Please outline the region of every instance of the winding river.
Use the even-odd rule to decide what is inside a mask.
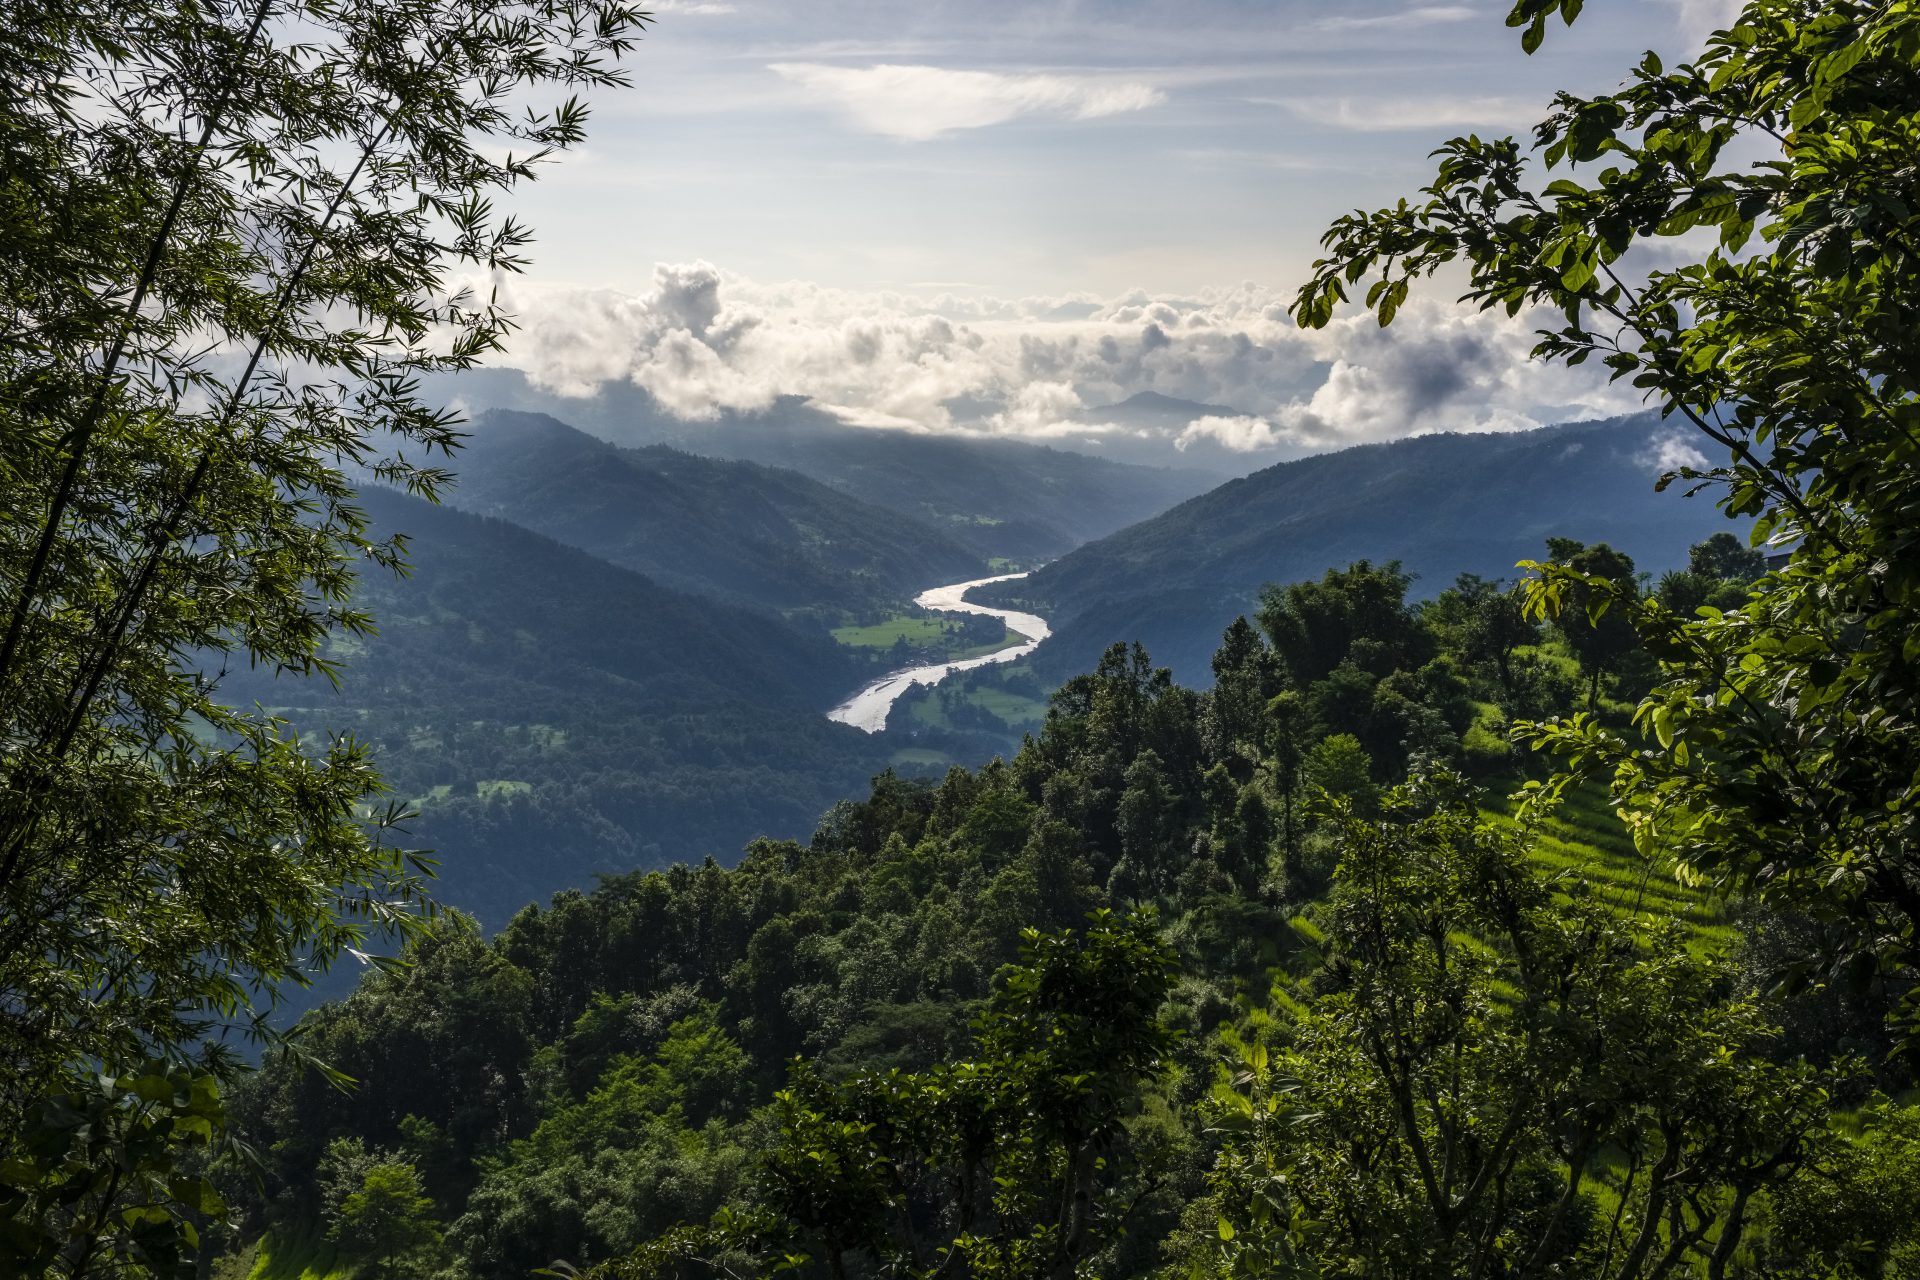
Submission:
[[[935,684],[951,674],[987,665],[1012,661],[1032,652],[1051,633],[1047,621],[1035,615],[967,602],[964,597],[974,587],[1022,578],[1027,574],[1013,573],[931,588],[914,598],[916,606],[940,612],[977,614],[1001,618],[1011,632],[1024,638],[1026,643],[974,658],[905,669],[886,676],[866,686],[828,713],[830,719],[873,733],[883,731],[893,702],[912,686]]]

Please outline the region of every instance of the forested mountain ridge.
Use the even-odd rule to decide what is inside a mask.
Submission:
[[[621,381],[606,383],[589,397],[564,397],[539,390],[518,370],[489,368],[431,381],[426,391],[476,412],[494,408],[545,413],[619,445],[667,444],[703,456],[743,460],[796,471],[864,502],[905,514],[956,539],[979,554],[1031,562],[1050,558],[1154,514],[1217,483],[1215,473],[1128,465],[1081,453],[1012,440],[851,426],[800,398],[785,397],[761,413],[723,413],[711,421],[689,422],[670,416],[642,389]]]
[[[1020,599],[1051,617],[1055,635],[1034,657],[1043,675],[1063,679],[1117,639],[1140,639],[1183,680],[1203,680],[1213,644],[1231,617],[1250,608],[1263,584],[1293,580],[1350,560],[1397,561],[1415,576],[1414,595],[1434,594],[1460,572],[1512,579],[1516,561],[1539,556],[1548,537],[1571,536],[1608,543],[1654,574],[1678,566],[1680,550],[1728,522],[1706,501],[1686,501],[1678,491],[1655,493],[1662,447],[1671,447],[1672,430],[1650,414],[1607,422],[1572,424],[1512,434],[1436,435],[1352,448],[1288,462],[1230,482],[1125,530],[1078,549],[1015,584],[983,590],[982,598]]]
[[[544,415],[497,410],[477,416],[456,465],[459,479],[449,498],[455,506],[508,519],[683,591],[728,598],[782,611],[871,610],[906,599],[934,583],[984,574],[985,560],[947,535],[892,511],[855,499],[795,472],[751,463],[699,457],[665,445],[621,449]]]
[[[226,677],[225,696],[274,707],[304,730],[350,729],[380,752],[393,794],[422,811],[408,835],[444,856],[439,895],[496,927],[522,905],[601,873],[651,866],[691,851],[726,851],[757,835],[807,830],[820,810],[884,764],[885,754],[869,736],[827,721],[822,713],[864,677],[865,667],[841,645],[757,611],[687,594],[508,522],[431,504],[393,491],[368,487],[359,498],[379,533],[407,533],[412,570],[404,579],[370,567],[361,577],[358,601],[378,618],[377,635],[336,641],[330,655],[345,665],[341,687],[237,669]]]

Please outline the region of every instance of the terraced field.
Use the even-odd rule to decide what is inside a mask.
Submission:
[[[1676,881],[1669,867],[1648,861],[1637,852],[1600,786],[1590,785],[1572,793],[1535,846],[1534,859],[1545,871],[1573,871],[1591,882],[1596,896],[1618,915],[1635,920],[1648,929],[1668,919],[1679,921],[1686,930],[1689,950],[1698,955],[1731,947],[1735,936],[1723,902],[1711,893]],[[1504,821],[1497,809],[1489,815]]]

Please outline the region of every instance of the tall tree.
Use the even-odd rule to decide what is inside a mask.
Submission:
[[[1588,711],[1597,709],[1602,679],[1639,647],[1639,639],[1623,607],[1637,599],[1638,585],[1632,558],[1604,543],[1584,545],[1572,539],[1549,538],[1550,562],[1576,573],[1553,619],[1588,680]]]
[[[303,742],[267,714],[222,706],[221,675],[232,662],[331,678],[339,671],[327,641],[371,627],[349,600],[356,565],[401,566],[403,543],[376,540],[353,500],[352,480],[366,476],[431,494],[446,476],[430,459],[456,444],[455,418],[416,399],[417,374],[466,367],[502,343],[510,317],[459,277],[516,271],[530,233],[492,203],[583,137],[587,110],[575,92],[624,82],[617,66],[645,18],[613,0],[264,0],[45,4],[28,0],[0,23],[0,209],[0,581],[0,1136],[8,1144],[36,1099],[58,1093],[69,1074],[191,1054],[205,1032],[259,1021],[279,984],[297,982],[382,931],[415,928],[425,865],[391,845],[373,764],[355,741]]]
[[[1739,609],[1681,619],[1653,603],[1620,599],[1661,661],[1665,678],[1638,707],[1635,724],[1656,750],[1586,719],[1537,730],[1578,775],[1606,774],[1643,847],[1665,846],[1711,882],[1809,910],[1826,924],[1824,958],[1862,980],[1880,966],[1911,970],[1920,959],[1920,791],[1920,505],[1920,167],[1920,10],[1879,0],[1752,0],[1686,64],[1671,68],[1649,53],[1616,92],[1590,97],[1561,93],[1528,148],[1509,138],[1448,141],[1424,199],[1339,220],[1294,312],[1305,325],[1325,325],[1353,286],[1371,277],[1364,303],[1389,323],[1415,280],[1459,262],[1472,304],[1515,312],[1537,303],[1557,314],[1535,354],[1574,365],[1595,357],[1719,451],[1721,466],[1679,469],[1662,480],[1717,487],[1729,516],[1753,517],[1753,538],[1788,550],[1786,563]],[[1623,256],[1636,245],[1704,231],[1716,242],[1678,266],[1637,271]],[[1518,0],[1508,18],[1532,53],[1555,15],[1572,22],[1581,0]],[[1577,590],[1613,593],[1608,580],[1559,565],[1545,569],[1535,599],[1551,610]]]

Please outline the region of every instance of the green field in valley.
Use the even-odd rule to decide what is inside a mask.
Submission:
[[[837,628],[831,633],[838,643],[852,647],[890,649],[902,640],[915,650],[936,650],[939,655],[935,660],[957,660],[981,656],[1028,642],[1027,638],[1009,630],[1002,642],[955,649],[948,648],[957,637],[948,631],[949,623],[938,616],[901,614],[872,625],[854,625]]]

